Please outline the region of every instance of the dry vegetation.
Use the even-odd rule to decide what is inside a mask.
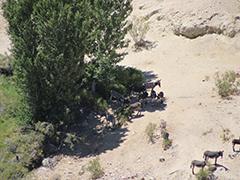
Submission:
[[[90,173],[91,174],[91,178],[93,179],[97,179],[103,176],[104,174],[104,169],[101,167],[100,160],[99,158],[96,158],[90,161],[88,166],[87,169]]]
[[[229,129],[225,128],[225,130],[223,127],[222,131],[222,135],[221,133],[220,137],[224,143],[228,142],[233,139],[234,136]]]
[[[155,132],[157,127],[157,124],[153,123],[149,123],[146,128],[145,131],[147,137],[149,142],[154,143]]]
[[[218,90],[218,94],[223,98],[226,98],[232,95],[238,95],[240,90],[240,81],[239,77],[237,73],[233,71],[227,71],[222,74],[216,73],[215,80],[216,82],[216,86]]]
[[[201,169],[196,175],[196,179],[199,180],[209,180],[210,177],[208,177],[212,174],[211,173],[208,169]]]
[[[134,16],[131,22],[131,28],[129,32],[134,42],[134,46],[136,50],[138,50],[145,47],[146,45],[146,41],[145,39],[146,35],[150,28],[149,23],[150,22],[147,22],[146,18],[142,17],[138,17]]]

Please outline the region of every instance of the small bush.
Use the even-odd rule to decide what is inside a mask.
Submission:
[[[10,137],[7,139],[5,139],[5,142],[4,147],[1,148],[0,155],[0,173],[2,178],[5,179],[19,179],[25,176],[28,172],[30,170],[39,166],[44,155],[43,153],[44,141],[44,135],[33,131],[22,134],[18,131],[16,129],[16,131],[12,133]]]
[[[172,145],[172,141],[173,140],[169,139],[169,134],[166,128],[167,126],[167,125],[166,121],[162,120],[161,121],[160,126],[161,136],[163,140],[162,145],[163,145],[163,149],[165,150],[169,149]]]
[[[134,45],[136,49],[138,49],[145,46],[145,40],[144,40],[146,35],[149,30],[150,29],[149,24],[150,23],[146,22],[146,18],[142,17],[138,17],[134,16],[132,21],[131,24],[130,34],[135,44]]]
[[[154,143],[154,136],[156,129],[157,125],[154,123],[149,123],[146,128],[145,131],[146,134],[149,141],[149,142]]]
[[[119,115],[121,116],[117,116],[118,120],[118,125],[117,123],[118,127],[121,127],[127,124],[128,121],[129,123],[129,116],[125,115]]]
[[[0,114],[0,175],[1,179],[19,179],[25,176],[29,170],[28,167],[33,162],[35,157],[31,158],[29,157],[35,154],[35,152],[39,152],[41,147],[35,145],[41,140],[32,133],[27,133],[23,136],[20,131],[22,125],[25,124],[27,117],[23,115],[23,111],[19,108],[22,104],[21,95],[16,87],[15,83],[14,78],[8,78],[1,76],[0,79],[0,106],[2,110]],[[17,161],[16,155],[19,157],[20,161]],[[2,61],[1,58],[0,56],[0,61]]]
[[[102,177],[104,175],[104,171],[102,167],[101,168],[100,160],[101,159],[98,158],[94,159],[90,161],[88,166],[87,169],[91,174],[91,178],[94,179],[96,179]]]
[[[237,73],[236,73],[233,71],[228,71],[221,75],[220,76],[217,72],[215,79],[215,83],[218,90],[218,94],[222,97],[224,98],[229,96],[232,95],[239,93],[240,82],[237,77]]]
[[[108,108],[108,104],[107,101],[102,98],[101,99],[100,97],[96,99],[96,106],[98,111],[104,111]]]
[[[124,125],[126,125],[126,124],[130,119],[131,115],[132,117],[133,112],[131,108],[129,107],[122,107],[118,108],[115,112],[115,113],[118,123],[116,124],[120,127]]]
[[[126,93],[130,93],[133,88],[136,88],[140,86],[145,82],[145,78],[143,72],[137,69],[131,67],[117,66],[114,72],[115,74],[115,86],[113,89],[119,92],[124,94]]]
[[[172,145],[172,140],[167,138],[164,138],[163,141],[163,149],[165,150],[169,149]]]
[[[28,122],[29,122],[30,117],[29,113],[28,108],[25,101],[22,96],[21,92],[18,87],[17,89],[16,83],[14,78],[10,78],[10,79],[6,77],[0,76],[0,108],[2,108],[4,109],[4,113],[2,113],[2,116],[5,116],[4,119],[15,119],[13,120],[21,124],[25,124]]]
[[[211,174],[211,172],[207,169],[201,169],[196,175],[197,180],[209,180],[209,178]]]
[[[131,94],[130,93],[133,87],[138,87],[142,85],[145,81],[145,78],[143,72],[137,69],[129,67],[121,66],[116,66],[113,71],[112,74],[112,79],[111,81],[105,80],[96,83],[96,94],[98,95],[97,104],[98,105],[100,105],[100,107],[106,107],[106,103],[103,100],[99,101],[100,97],[106,100],[108,100],[109,99],[111,90],[114,90],[118,92],[123,95]],[[89,98],[89,95],[86,96]],[[88,101],[86,97],[87,103]]]
[[[20,160],[20,164],[22,164],[22,166],[29,169],[30,170],[36,167],[40,164],[42,159],[44,156],[44,151],[43,153],[45,137],[43,134],[33,131],[29,132],[31,133],[21,134],[20,132],[15,134],[15,136],[12,136],[6,143],[8,147],[11,146],[15,145],[17,147],[16,149],[16,153],[11,154],[14,156],[18,155],[16,156],[18,156]]]
[[[72,150],[73,151],[76,144],[76,143],[80,142],[79,141],[78,137],[74,134],[70,133],[68,133],[67,132],[66,137],[64,140],[64,142],[63,142],[65,147],[69,147],[71,151]]]
[[[22,178],[27,174],[28,170],[28,169],[24,167],[20,164],[12,162],[6,162],[0,161],[0,171],[1,179],[20,179]]]
[[[220,137],[224,143],[226,142],[230,142],[228,141],[234,137],[233,134],[232,135],[230,130],[226,128],[227,129],[222,129],[222,133]]]
[[[2,67],[6,67],[9,63],[10,65],[12,61],[12,57],[5,54],[6,55],[0,54],[0,66]]]

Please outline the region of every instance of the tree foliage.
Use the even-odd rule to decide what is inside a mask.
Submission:
[[[116,49],[124,47],[126,44],[124,38],[127,32],[126,19],[131,11],[131,0],[83,0],[79,1],[73,0],[7,0],[4,5],[4,14],[9,23],[9,32],[13,46],[12,51],[15,61],[14,66],[19,85],[24,92],[27,103],[29,105],[33,122],[42,121],[47,121],[56,124],[67,124],[78,118],[80,112],[79,109],[88,105],[93,101],[90,100],[93,95],[90,91],[93,84],[108,84],[114,81],[115,77],[112,74],[117,63],[122,60],[123,54],[117,53]]]

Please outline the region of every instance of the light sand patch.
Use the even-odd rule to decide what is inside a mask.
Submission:
[[[215,23],[216,18],[221,16],[213,16],[211,22],[219,26],[225,22],[225,16],[236,18],[240,12],[239,1],[235,0],[190,0],[147,0],[134,0],[133,2],[135,15],[147,15],[157,9],[160,9],[159,13],[154,15],[149,19],[151,28],[145,39],[157,43],[157,46],[151,49],[138,52],[133,52],[131,48],[127,49],[129,53],[121,64],[136,67],[144,71],[149,71],[157,75],[162,81],[162,88],[156,91],[164,91],[168,99],[167,103],[168,105],[165,111],[144,112],[144,116],[136,120],[127,127],[128,131],[124,141],[116,148],[100,154],[100,160],[105,170],[106,174],[103,179],[121,179],[132,177],[151,179],[150,178],[176,180],[189,180],[195,178],[191,175],[190,162],[194,159],[202,160],[202,155],[205,150],[224,150],[224,155],[223,159],[219,159],[219,163],[230,169],[231,171],[217,170],[216,174],[220,179],[233,180],[238,180],[240,176],[240,159],[238,155],[235,159],[228,158],[232,153],[231,143],[223,143],[220,137],[223,128],[230,130],[234,137],[238,138],[240,135],[240,113],[239,109],[240,105],[240,97],[234,97],[232,101],[221,100],[213,89],[214,87],[214,75],[216,71],[234,70],[240,67],[240,35],[232,38],[223,35],[207,34],[203,36],[192,40],[179,36],[173,35],[173,26],[182,22],[181,29],[188,23],[199,24],[215,13],[224,14],[224,19],[219,18],[220,24]],[[92,157],[80,158],[74,158],[66,155],[52,170],[44,168],[39,168],[34,172],[38,179],[48,179],[56,174],[63,179],[88,179],[88,173],[82,173],[82,169]],[[149,144],[146,139],[144,131],[146,127],[150,122],[159,124],[162,118],[167,122],[171,140],[173,138],[173,146],[167,151],[163,151],[161,143]],[[5,22],[0,17],[0,38],[1,42],[0,47],[0,53],[6,51],[9,47],[9,42],[5,32]],[[163,163],[158,160],[162,158],[166,159]],[[234,25],[238,27],[238,18]],[[208,80],[203,81],[208,76]]]

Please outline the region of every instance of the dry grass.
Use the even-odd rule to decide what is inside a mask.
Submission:
[[[209,175],[210,177],[211,173],[208,169],[201,169],[196,175],[196,179],[199,180],[209,180]]]
[[[218,92],[218,93],[222,98],[226,98],[232,95],[236,95],[239,94],[240,89],[240,81],[236,72],[232,71],[226,71],[226,72],[220,75],[219,73],[216,73],[215,78],[215,82]]]
[[[149,142],[154,143],[154,137],[156,136],[154,136],[156,129],[157,125],[154,123],[149,123],[146,128],[145,131],[147,137]]]
[[[222,129],[222,133],[220,137],[224,143],[227,142],[228,142],[234,137],[233,134],[232,135],[230,130],[226,128],[227,129]]]
[[[93,179],[97,179],[103,176],[104,175],[104,171],[102,167],[101,168],[100,159],[98,158],[96,158],[90,161],[88,166],[87,169],[91,174],[91,178]]]
[[[146,20],[146,18],[142,17],[138,17],[134,16],[132,21],[131,24],[131,28],[129,32],[134,42],[134,45],[136,49],[138,49],[145,46],[145,37],[150,28],[149,25],[149,24]]]

